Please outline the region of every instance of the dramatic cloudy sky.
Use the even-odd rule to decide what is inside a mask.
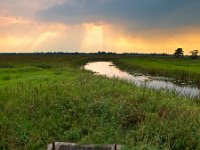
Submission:
[[[46,51],[85,52],[107,51],[118,52],[146,52],[150,53],[155,52],[160,53],[164,52],[169,53],[173,53],[174,49],[180,47],[184,48],[186,53],[194,49],[200,49],[200,0],[0,0],[0,52],[37,52]]]

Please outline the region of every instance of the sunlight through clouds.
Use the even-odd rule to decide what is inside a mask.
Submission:
[[[103,26],[101,26],[90,24],[85,24],[84,26],[86,31],[85,32],[85,33],[83,41],[81,48],[81,49],[93,51],[103,50],[104,49],[103,44]]]
[[[162,52],[172,53],[178,47],[184,48],[187,54],[191,49],[198,49],[200,40],[200,20],[198,15],[200,12],[200,2],[196,0],[192,1],[180,0],[175,1],[141,0],[137,0],[133,1],[129,0],[105,0],[101,1],[97,0],[43,0],[44,1],[36,0],[22,1],[14,0],[2,0],[0,7],[0,52],[30,52],[41,51],[88,52],[104,51],[125,52],[140,52],[151,53],[155,52],[164,53]]]

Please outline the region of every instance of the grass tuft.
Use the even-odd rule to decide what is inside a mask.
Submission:
[[[170,149],[174,150],[185,149],[200,149],[200,140],[200,109],[198,104],[199,100],[197,99],[193,101],[183,97],[179,97],[173,93],[165,91],[158,91],[137,87],[130,83],[116,79],[110,79],[100,76],[93,76],[90,72],[79,69],[83,64],[89,60],[94,60],[96,57],[82,56],[59,56],[55,57],[51,56],[30,56],[12,56],[13,58],[9,60],[15,67],[10,70],[12,73],[12,80],[8,82],[1,82],[0,91],[0,149],[45,149],[47,144],[53,141],[59,141],[74,142],[86,144],[119,144],[124,145],[124,149]],[[40,63],[52,66],[45,69],[34,69],[33,64],[36,66]],[[5,78],[9,79],[9,74],[5,74]],[[17,69],[26,68],[24,72]],[[20,78],[13,79],[16,74]],[[0,60],[3,60],[2,55]]]

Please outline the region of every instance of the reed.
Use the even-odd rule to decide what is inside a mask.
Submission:
[[[134,57],[130,58],[123,58],[117,59],[114,61],[116,65],[120,67],[121,69],[126,70],[130,72],[134,72],[136,71],[146,73],[155,76],[162,76],[174,78],[178,80],[184,81],[191,81],[198,84],[200,83],[200,67],[199,69],[200,64],[200,60],[194,60],[186,58],[179,59],[170,57]]]
[[[101,76],[95,76],[90,72],[80,69],[85,62],[90,60],[90,58],[81,56],[59,56],[52,60],[52,56],[46,57],[32,56],[32,61],[26,57],[19,58],[17,56],[9,62],[15,67],[10,69],[14,69],[12,76],[18,75],[10,80],[1,80],[0,93],[0,149],[45,149],[47,144],[53,141],[63,141],[90,144],[119,144],[124,145],[124,149],[172,149],[176,150],[183,149],[200,149],[200,144],[199,142],[200,136],[199,132],[200,128],[200,115],[199,100],[192,101],[186,98],[180,97],[173,93],[166,91],[156,92],[153,90],[137,87],[130,83],[116,79],[111,79]],[[35,64],[44,62],[51,66],[51,68],[45,67],[37,69],[29,69]],[[25,66],[29,68],[28,71],[18,71]],[[62,73],[55,72],[55,69],[61,69]]]

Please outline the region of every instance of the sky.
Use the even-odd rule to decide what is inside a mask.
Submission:
[[[96,52],[101,51],[123,53],[123,52],[152,53],[173,53],[176,48],[183,48],[186,54],[195,49],[200,49],[200,0],[140,0],[0,0],[0,53],[7,52],[92,52]]]

